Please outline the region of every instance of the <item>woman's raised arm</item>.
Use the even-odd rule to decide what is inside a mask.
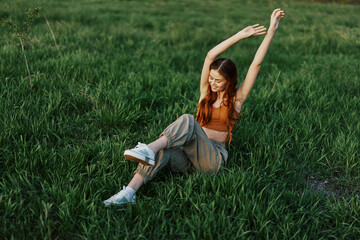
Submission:
[[[206,96],[208,88],[208,82],[210,70],[210,66],[211,64],[215,59],[215,58],[226,50],[231,46],[240,40],[251,36],[256,36],[266,34],[264,26],[259,26],[259,24],[254,24],[256,25],[249,26],[245,28],[229,38],[217,45],[208,52],[206,57],[204,63],[201,75],[200,86],[200,100],[204,97]]]
[[[238,89],[237,88],[236,98],[238,101],[236,105],[235,104],[236,109],[240,111],[241,106],[247,97],[256,79],[258,73],[260,69],[261,64],[264,58],[269,47],[271,41],[274,35],[279,23],[280,19],[284,17],[284,11],[279,8],[274,10],[271,16],[270,26],[266,34],[266,35],[258,49],[255,55],[254,59],[249,68],[248,72],[244,81]]]

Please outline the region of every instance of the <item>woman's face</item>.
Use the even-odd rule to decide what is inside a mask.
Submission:
[[[218,70],[211,69],[210,71],[209,78],[209,84],[213,92],[220,92],[225,90],[227,84],[227,80],[218,72]]]

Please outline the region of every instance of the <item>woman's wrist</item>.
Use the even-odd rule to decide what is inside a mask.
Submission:
[[[276,30],[276,28],[274,27],[269,27],[269,28],[267,32],[269,34],[275,34]]]
[[[236,36],[236,37],[238,41],[248,37],[250,37],[245,35],[247,34],[245,34],[241,31],[240,31],[234,35]]]

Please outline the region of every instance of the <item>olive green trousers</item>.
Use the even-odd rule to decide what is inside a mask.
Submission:
[[[149,181],[164,167],[169,164],[171,171],[178,172],[185,172],[192,169],[209,174],[216,173],[220,170],[221,166],[225,165],[228,157],[228,153],[224,143],[209,139],[202,128],[194,118],[194,116],[189,114],[184,114],[166,128],[160,136],[166,136],[168,140],[167,147],[156,154],[154,166],[146,166],[140,163],[134,173],[140,174],[144,179],[144,183]]]

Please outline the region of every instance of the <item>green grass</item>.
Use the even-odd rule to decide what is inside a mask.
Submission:
[[[57,49],[43,17],[32,26],[26,50],[34,84],[30,86],[18,39],[6,26],[0,25],[0,113],[0,239],[229,239],[357,239],[360,235],[360,113],[359,108],[360,76],[360,5],[318,4],[301,1],[115,1],[13,1],[0,1],[0,18],[10,18],[17,24],[24,21],[27,9],[42,5],[56,37]],[[233,134],[228,165],[216,176],[208,176],[197,173],[175,174],[165,170],[138,191],[137,205],[105,208],[101,202],[118,191],[131,179],[136,164],[124,160],[123,151],[139,142],[149,142],[155,139],[167,125],[184,113],[194,114],[199,95],[200,72],[205,55],[214,45],[248,25],[258,23],[268,25],[271,12],[276,6],[285,9],[286,14],[273,40],[254,87],[244,106],[245,118],[239,122]],[[263,37],[243,40],[221,56],[235,60],[241,82]],[[280,76],[271,94],[279,70]]]

